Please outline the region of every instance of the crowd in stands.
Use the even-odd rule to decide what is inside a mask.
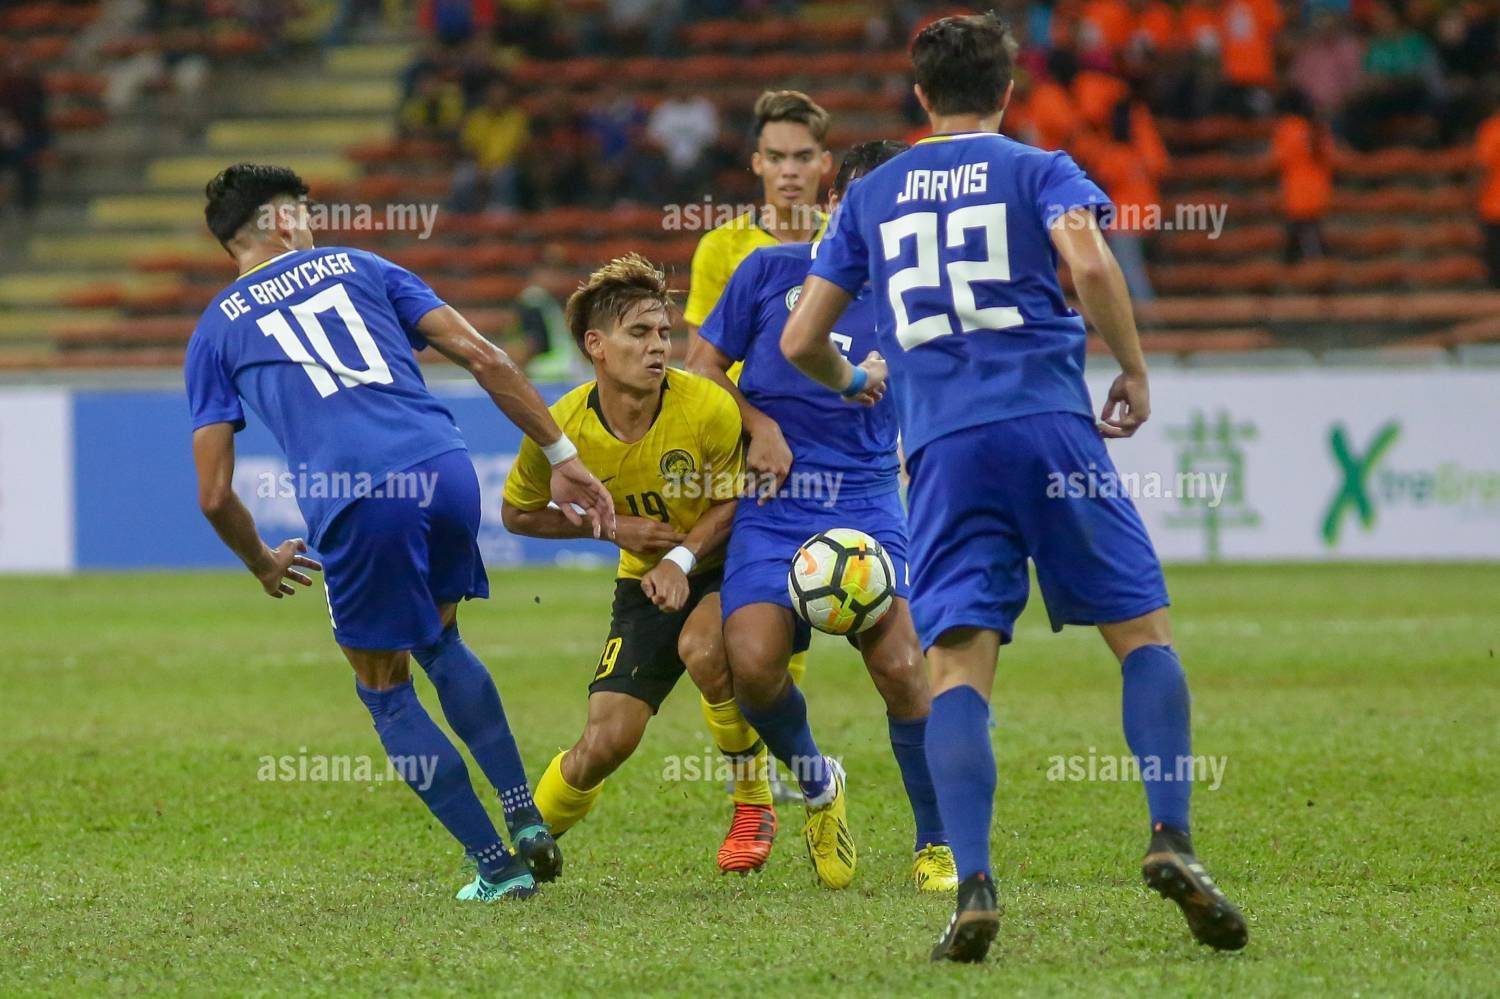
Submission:
[[[1004,128],[1030,144],[1069,149],[1124,207],[1114,240],[1136,294],[1150,297],[1146,268],[1151,242],[1139,209],[1160,204],[1170,159],[1157,122],[1227,114],[1266,124],[1256,155],[1279,177],[1287,263],[1317,259],[1327,252],[1321,224],[1330,211],[1341,149],[1370,152],[1395,145],[1433,148],[1470,143],[1485,190],[1479,204],[1492,276],[1500,285],[1500,127],[1493,116],[1500,107],[1500,0],[1059,0],[1029,3],[1013,0],[996,5],[1014,26],[1019,43],[1015,95]],[[684,25],[706,18],[796,12],[797,1],[743,4],[728,0],[611,0],[580,15],[541,0],[423,0],[418,16],[429,43],[407,74],[401,121],[405,134],[444,142],[458,162],[451,206],[459,210],[532,210],[564,205],[657,204],[698,199],[744,160],[744,125],[738,109],[696,89],[661,87],[662,97],[648,104],[628,89],[569,94],[528,113],[515,89],[502,82],[517,59],[552,60],[591,55],[690,54],[677,43]],[[929,20],[955,10],[951,3],[887,0],[870,19],[867,44],[893,49]],[[914,99],[902,106],[914,135],[924,127]],[[817,50],[816,30],[797,48]]]
[[[0,63],[0,208],[12,202],[25,212],[34,211],[40,198],[40,182],[43,154],[50,143],[51,133],[47,117],[48,107],[47,91],[40,73],[22,51],[9,52]]]

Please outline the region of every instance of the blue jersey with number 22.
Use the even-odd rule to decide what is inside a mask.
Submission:
[[[1056,273],[1057,259],[1048,230],[1057,217],[1083,206],[1105,215],[1112,209],[1108,198],[1064,152],[1045,152],[992,133],[964,133],[927,138],[855,183],[839,206],[810,272],[856,295],[865,281],[871,281],[879,308],[879,343],[888,363],[906,452],[912,454],[934,439],[967,427],[1044,412],[1092,413],[1084,380],[1085,328],[1081,317],[1066,305]]]
[[[424,282],[408,271],[373,254],[355,249],[333,247],[288,252],[238,278],[206,308],[188,345],[185,373],[194,429],[221,422],[244,427],[243,401],[266,424],[280,445],[299,486],[296,495],[314,546],[335,513],[357,496],[362,482],[378,488],[386,475],[466,445],[450,413],[428,390],[413,352],[426,344],[416,325],[426,313],[444,304]]]

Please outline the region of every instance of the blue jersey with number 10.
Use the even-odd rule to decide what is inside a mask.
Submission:
[[[289,252],[245,274],[223,291],[205,310],[188,345],[185,373],[194,429],[219,422],[244,427],[243,400],[269,428],[283,450],[312,545],[341,507],[383,484],[385,476],[466,445],[450,413],[428,390],[413,351],[427,345],[416,326],[424,314],[444,304],[425,283],[405,269],[366,251],[335,247]]]
[[[905,448],[912,455],[932,439],[969,427],[1039,412],[1092,412],[1084,380],[1085,328],[1081,317],[1066,305],[1056,273],[1057,259],[1048,229],[1060,215],[1085,206],[1103,215],[1113,210],[1107,197],[1064,152],[1049,153],[989,132],[931,136],[854,183],[832,220],[810,272],[856,295],[866,279],[873,284],[878,306],[881,350],[889,364]]]

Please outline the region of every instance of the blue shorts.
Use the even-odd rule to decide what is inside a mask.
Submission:
[[[1007,643],[1029,596],[1028,558],[1032,559],[1054,631],[1068,624],[1090,625],[1134,619],[1169,604],[1161,567],[1143,523],[1131,500],[1109,485],[1117,473],[1091,419],[1074,413],[1043,413],[976,426],[936,438],[907,459],[911,481],[908,498],[914,573],[911,609],[924,651],[949,629],[964,627],[992,629]]]
[[[853,528],[871,535],[886,549],[894,567],[896,596],[907,598],[910,578],[906,516],[899,494],[894,491],[877,496],[842,500],[832,507],[813,501],[778,498],[758,507],[752,498],[739,501],[727,550],[721,600],[724,619],[742,607],[756,603],[769,603],[793,609],[788,589],[788,574],[799,546],[813,535],[832,528]],[[808,627],[798,618],[797,648],[803,648]]]
[[[467,450],[454,450],[420,463],[343,508],[324,531],[319,546],[330,613],[337,643],[344,647],[372,650],[410,649],[436,644],[443,630],[437,606],[489,595],[489,586],[477,541],[481,507],[479,484]]]

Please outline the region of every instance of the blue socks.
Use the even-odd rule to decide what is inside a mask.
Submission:
[[[974,687],[964,685],[947,690],[934,698],[926,727],[926,758],[942,822],[948,836],[960,882],[978,873],[990,874],[989,835],[996,784],[995,762],[989,734],[989,705]]]
[[[469,749],[480,768],[499,794],[507,824],[518,810],[535,808],[517,745],[509,727],[496,686],[488,670],[463,641],[456,624],[445,629],[436,645],[413,650],[413,655],[427,673],[437,692],[444,715],[454,731]]]
[[[393,765],[433,814],[478,862],[480,874],[491,880],[508,866],[509,855],[489,816],[473,790],[463,758],[421,705],[411,681],[383,691],[372,690],[356,680],[356,690],[373,717],[374,727]]]
[[[776,703],[763,710],[755,709],[744,701],[739,701],[741,712],[776,757],[791,770],[805,796],[810,799],[820,797],[828,789],[829,779],[823,757],[814,740],[808,724],[805,700],[797,685],[789,682],[783,695]]]
[[[891,744],[915,818],[916,832],[915,849],[947,842],[927,761],[925,742],[928,719],[898,720],[888,715],[888,729]]]
[[[1185,833],[1189,832],[1189,810],[1191,791],[1191,764],[1183,763],[1184,771],[1178,780],[1178,759],[1187,760],[1191,756],[1190,701],[1185,674],[1175,653],[1169,646],[1147,645],[1132,651],[1123,661],[1122,717],[1126,740],[1140,767],[1152,823],[1160,823]]]

